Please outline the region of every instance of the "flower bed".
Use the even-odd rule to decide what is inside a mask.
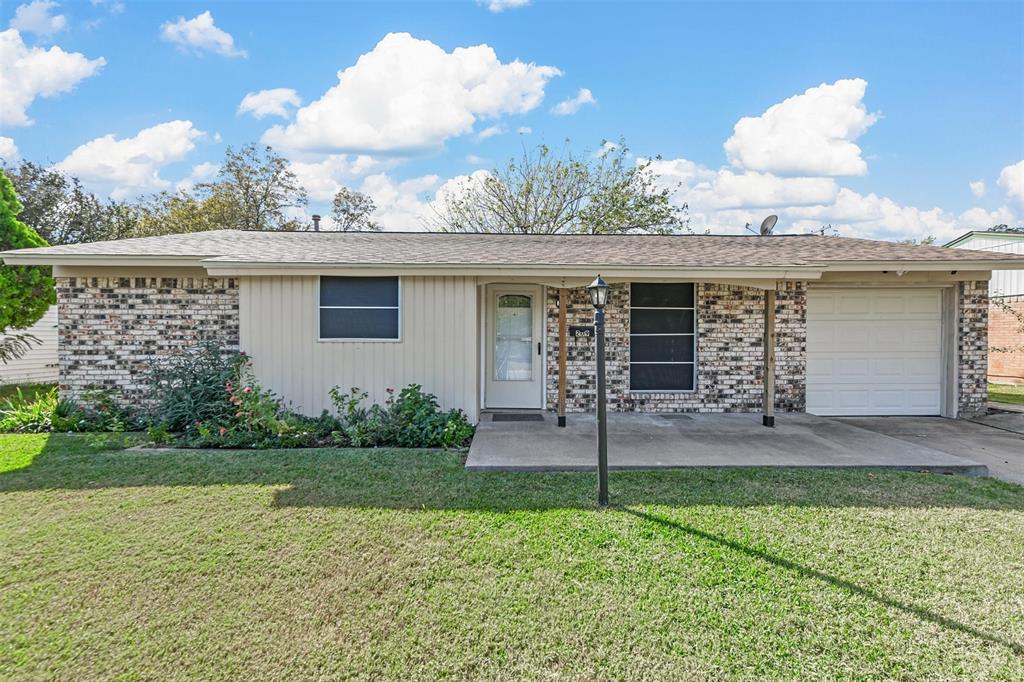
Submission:
[[[154,445],[197,448],[292,448],[333,446],[431,448],[463,447],[472,439],[474,428],[461,410],[442,411],[436,397],[414,383],[398,391],[389,388],[386,403],[366,405],[367,394],[354,387],[346,392],[335,386],[330,392],[336,414],[325,411],[316,418],[293,413],[274,393],[260,386],[251,372],[252,360],[243,353],[224,354],[209,346],[181,356],[152,370],[152,384],[161,397],[155,410],[137,414],[119,407],[114,395],[98,390],[87,395],[81,404],[59,399],[56,388],[34,402],[12,399],[0,405],[0,431],[12,432],[145,430]]]

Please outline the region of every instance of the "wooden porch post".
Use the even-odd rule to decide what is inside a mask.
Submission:
[[[567,296],[565,286],[559,288],[559,316],[558,320],[559,336],[558,379],[558,403],[557,410],[558,418],[557,422],[559,427],[566,427],[566,375],[567,353]]]
[[[765,291],[764,326],[764,365],[763,426],[768,427],[774,427],[775,387],[775,368],[776,364],[775,349],[776,345],[775,322],[776,290],[774,288]]]

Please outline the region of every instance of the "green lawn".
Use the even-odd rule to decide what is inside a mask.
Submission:
[[[38,396],[46,393],[53,389],[56,384],[9,384],[5,385],[0,385],[0,403],[7,399],[16,397],[19,389],[24,399],[29,402],[34,401]]]
[[[989,384],[988,388],[990,401],[1016,404],[1024,404],[1024,384],[1019,385],[1007,384]]]
[[[0,436],[0,679],[252,679],[304,678],[423,679],[701,679],[746,678],[1024,679],[1024,488],[992,480],[905,473],[730,470],[611,474],[612,509],[596,510],[594,474],[465,473],[460,453],[397,451],[146,452],[117,450],[124,436]]]

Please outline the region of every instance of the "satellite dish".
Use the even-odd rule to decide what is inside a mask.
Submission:
[[[770,235],[778,220],[778,216],[773,214],[765,218],[760,225],[760,235]]]

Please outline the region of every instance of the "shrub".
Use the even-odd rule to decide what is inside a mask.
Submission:
[[[215,415],[207,420],[200,419],[187,423],[181,443],[190,447],[219,448],[251,448],[306,447],[330,443],[330,434],[338,428],[337,420],[325,413],[315,420],[288,412],[274,393],[261,387],[251,374],[251,361],[239,354],[240,360],[233,363],[232,373],[220,387],[213,405],[207,407],[203,413]]]
[[[35,433],[55,431],[106,432],[123,432],[137,425],[136,419],[116,404],[110,392],[94,389],[83,394],[82,404],[66,399],[59,399],[58,389],[54,387],[44,393],[28,398],[18,387],[14,396],[0,402],[0,432]]]
[[[106,389],[91,388],[82,393],[80,403],[76,409],[75,415],[78,419],[78,428],[73,430],[90,431],[121,432],[140,428],[145,424],[145,420],[122,407],[115,401],[113,391]]]
[[[233,352],[226,353],[215,345],[205,344],[162,363],[153,365],[149,371],[153,389],[160,397],[150,417],[151,423],[162,423],[168,431],[181,432],[197,422],[226,422],[235,411],[234,406],[225,400],[225,385],[236,379],[241,369],[247,362],[246,354]]]
[[[15,433],[34,433],[50,431],[53,426],[53,421],[58,409],[59,401],[56,387],[32,399],[23,393],[19,386],[14,395],[0,402],[0,431]],[[66,417],[70,409],[66,406],[62,410]]]
[[[384,405],[374,404],[366,407],[362,404],[369,395],[355,388],[346,393],[334,386],[329,393],[338,413],[341,427],[333,436],[337,444],[358,447],[456,447],[465,445],[472,437],[474,429],[461,410],[442,411],[435,395],[423,392],[420,385],[412,384],[395,395],[393,389],[388,389],[388,397]]]

